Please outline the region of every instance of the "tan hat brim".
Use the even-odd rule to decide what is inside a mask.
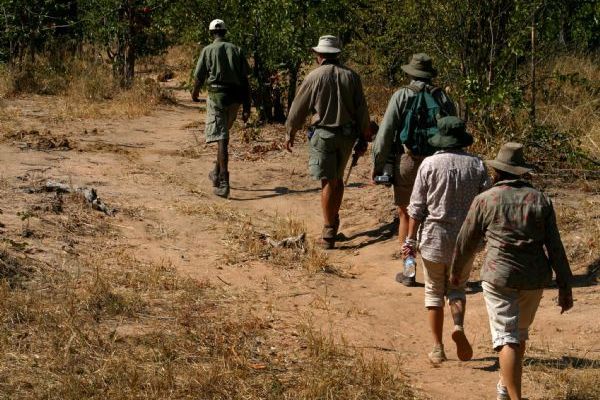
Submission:
[[[318,47],[313,47],[312,50],[317,53],[326,54],[336,54],[341,53],[341,49],[335,47],[327,46],[316,46]]]
[[[515,175],[519,175],[517,176],[523,175],[532,171],[532,169],[530,168],[519,166],[515,166],[504,163],[497,160],[486,160],[486,164],[493,168],[497,170],[503,171]]]
[[[404,72],[411,76],[415,77],[424,78],[432,78],[437,76],[437,70],[433,69],[429,71],[421,70],[419,70],[408,64],[406,65],[402,65],[401,68]]]

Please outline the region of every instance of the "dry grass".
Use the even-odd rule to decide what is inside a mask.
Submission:
[[[542,86],[542,103],[540,107],[540,120],[555,127],[562,132],[576,133],[581,139],[582,148],[597,159],[600,159],[600,67],[598,61],[588,57],[576,56],[561,56],[547,65],[547,73],[556,77]]]
[[[600,361],[566,356],[556,360],[541,358],[525,359],[525,377],[540,395],[531,399],[542,400],[587,400],[600,398]]]
[[[192,76],[191,74],[196,64],[200,49],[197,45],[186,44],[188,45],[177,45],[173,46],[164,54],[156,56],[147,57],[139,61],[139,70],[146,74],[156,75],[160,82],[161,75],[171,75],[170,79],[177,79],[181,86],[188,85],[191,81]]]
[[[180,205],[178,209],[186,215],[208,217],[215,221],[225,228],[225,235],[222,242],[227,250],[223,255],[224,262],[229,265],[238,265],[260,260],[281,268],[300,268],[310,273],[326,272],[341,277],[351,277],[343,268],[332,263],[326,252],[322,250],[309,238],[298,245],[289,247],[275,247],[268,243],[266,236],[275,241],[297,236],[306,232],[306,227],[302,222],[289,216],[284,217],[279,215],[270,216],[266,214],[259,217],[253,217],[243,212],[222,203],[206,203],[187,205]]]
[[[588,272],[583,268],[587,267],[597,260],[600,249],[600,208],[596,197],[590,196],[572,196],[568,198],[560,197],[554,200],[555,211],[557,218],[557,223],[562,233],[562,237],[566,250],[568,259],[571,261],[571,266],[575,273],[580,274],[584,274]]]
[[[131,118],[148,114],[154,110],[159,103],[174,103],[174,98],[170,92],[162,89],[154,79],[137,79],[129,90],[122,90],[114,80],[110,66],[96,61],[83,58],[78,58],[66,62],[58,67],[43,59],[38,60],[35,65],[24,66],[21,70],[9,70],[4,67],[0,72],[0,98],[14,97],[23,94],[38,94],[55,96],[54,101],[49,103],[50,113],[55,119],[62,120],[74,118],[96,118],[109,117],[113,118],[124,117]]]
[[[0,250],[0,332],[2,351],[0,358],[0,398],[21,399],[196,399],[321,399],[342,398],[365,399],[415,399],[415,394],[405,383],[397,368],[381,360],[370,359],[305,326],[294,337],[283,330],[274,330],[269,323],[253,315],[251,309],[258,301],[235,292],[217,289],[208,282],[201,282],[180,275],[169,261],[151,262],[136,257],[130,248],[121,245],[110,227],[111,220],[88,208],[75,196],[64,196],[59,210],[46,205],[52,199],[40,194],[31,194],[24,197],[39,223],[35,226],[50,231],[45,243],[49,245],[43,262],[25,255],[22,247],[6,246]],[[217,218],[237,223],[244,215],[221,205],[206,205],[187,209],[192,216],[195,212],[214,212]],[[271,230],[275,238],[299,232],[305,227],[297,221],[280,218]],[[63,241],[72,242],[71,250],[67,253],[50,251]]]

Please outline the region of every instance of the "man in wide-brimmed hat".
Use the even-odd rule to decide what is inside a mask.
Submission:
[[[401,67],[410,79],[410,84],[397,90],[390,100],[373,145],[373,176],[382,175],[385,163],[393,163],[393,174],[394,202],[398,209],[399,221],[399,240],[402,245],[406,238],[408,227],[408,215],[406,211],[412,191],[414,182],[418,167],[425,157],[433,153],[433,148],[427,145],[427,139],[418,143],[409,139],[410,134],[415,132],[416,124],[408,114],[417,116],[415,110],[417,98],[427,97],[433,100],[438,109],[434,114],[441,116],[449,116],[456,115],[456,110],[454,104],[442,89],[432,85],[432,79],[437,76],[437,71],[432,64],[432,60],[427,54],[419,53],[412,56],[410,63]],[[414,278],[404,277],[401,282],[407,286],[412,286],[415,282]],[[437,116],[429,120],[431,131],[435,130]]]
[[[250,114],[250,95],[248,79],[249,67],[244,54],[240,48],[225,40],[227,30],[224,21],[215,18],[209,25],[209,33],[215,38],[213,42],[203,48],[194,71],[195,85],[192,91],[192,98],[195,102],[199,101],[199,93],[206,81],[208,92],[206,103],[206,117],[205,134],[207,143],[218,143],[217,161],[214,168],[209,174],[209,178],[213,185],[215,194],[221,197],[227,198],[230,191],[228,161],[228,149],[229,133],[237,116],[241,104],[243,104],[242,118],[245,123],[248,119]]]
[[[452,337],[457,346],[457,354],[460,360],[469,360],[472,356],[472,349],[465,335],[463,324],[466,299],[464,290],[468,279],[468,274],[461,275],[456,285],[449,286],[447,281],[454,252],[456,238],[473,199],[490,185],[487,169],[481,159],[462,150],[473,143],[473,137],[466,131],[464,122],[455,116],[442,117],[438,122],[438,133],[429,139],[429,144],[437,150],[434,155],[426,158],[419,166],[408,208],[409,222],[407,239],[403,247],[403,254],[415,257],[417,248],[421,254],[425,287],[425,305],[434,343],[433,350],[428,354],[431,363],[438,364],[446,360],[446,356],[442,341],[445,297],[448,299],[454,322]],[[422,228],[420,238],[416,237],[421,224]]]
[[[357,153],[364,153],[371,135],[368,110],[360,78],[355,72],[342,65],[338,58],[341,52],[339,41],[335,36],[327,35],[320,38],[317,46],[313,48],[319,66],[305,77],[291,106],[286,123],[287,132],[285,146],[288,151],[292,151],[296,132],[302,128],[306,119],[310,114],[309,145],[309,170],[314,179],[321,181],[322,190],[321,197],[321,204],[324,220],[324,225],[320,244],[325,248],[333,248],[340,223],[339,212],[344,192],[343,174],[355,144]]]
[[[558,303],[564,313],[573,306],[571,286],[572,275],[556,223],[556,218],[550,198],[533,187],[524,177],[532,169],[525,163],[523,147],[520,143],[506,143],[501,148],[496,158],[486,162],[494,171],[494,187],[475,198],[457,239],[455,257],[451,267],[450,282],[455,283],[470,272],[472,259],[482,239],[486,238],[486,257],[480,274],[485,302],[487,307],[494,350],[499,351],[500,369],[500,380],[497,386],[498,400],[521,400],[522,360],[528,338],[528,331],[538,308],[543,290],[550,283],[554,269],[559,290]]]

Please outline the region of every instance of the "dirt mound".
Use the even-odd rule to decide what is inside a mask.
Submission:
[[[4,141],[12,141],[13,144],[22,149],[29,149],[46,151],[49,150],[70,150],[73,148],[72,144],[65,135],[57,135],[48,130],[41,132],[37,130],[21,130],[10,133],[4,135]]]

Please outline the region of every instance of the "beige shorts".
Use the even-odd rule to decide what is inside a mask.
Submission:
[[[418,169],[425,157],[420,157],[412,156],[406,153],[402,153],[396,160],[394,172],[394,201],[395,205],[405,207],[409,205],[412,192]]]
[[[487,282],[483,282],[482,285],[485,302],[488,313],[493,345],[493,348],[498,351],[502,346],[510,343],[515,344],[528,340],[529,336],[529,328],[533,321],[542,297],[543,289],[527,290],[520,290],[496,286]]]
[[[450,268],[447,264],[438,263],[423,259],[423,265],[425,292],[425,307],[443,307],[445,296],[449,302],[456,300],[466,300],[465,289],[470,273],[471,268],[467,266],[463,271],[463,275],[458,286],[454,286],[449,283],[449,278]]]
[[[206,122],[205,129],[206,143],[209,143],[230,138],[229,137],[229,132],[233,125],[236,119],[240,105],[237,103],[222,107],[218,105],[210,96],[207,96],[206,109]]]

